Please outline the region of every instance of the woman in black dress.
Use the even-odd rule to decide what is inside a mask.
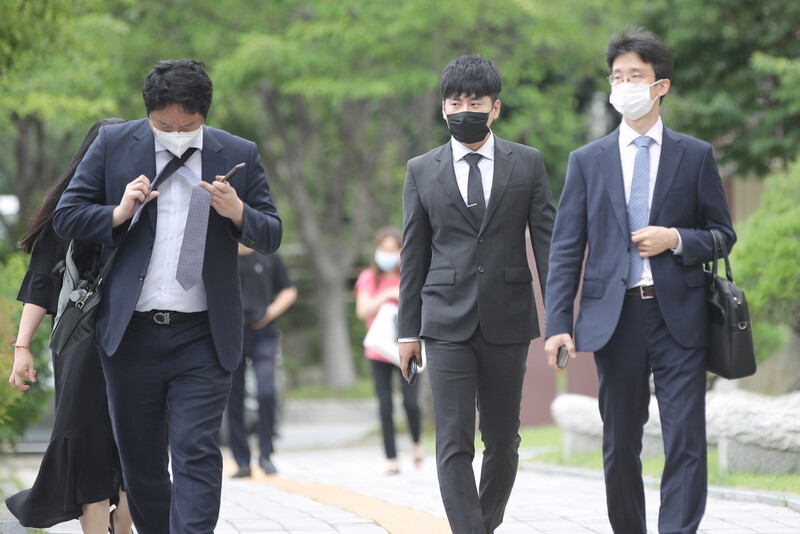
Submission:
[[[124,493],[121,489],[121,468],[109,417],[105,382],[98,353],[91,336],[61,355],[53,355],[55,383],[55,421],[51,438],[32,488],[13,495],[5,501],[9,509],[24,527],[44,528],[79,517],[83,533],[97,534],[130,532],[132,524]],[[68,242],[56,235],[52,227],[52,218],[57,202],[72,178],[78,165],[103,125],[125,122],[120,119],[103,119],[93,125],[70,165],[48,192],[19,244],[20,248],[31,254],[31,259],[17,298],[24,303],[15,349],[14,363],[9,382],[11,386],[24,391],[30,387],[26,382],[36,382],[36,374],[30,349],[31,339],[46,314],[55,315],[62,277],[53,273],[55,266],[65,258]],[[112,502],[116,507],[109,513]]]

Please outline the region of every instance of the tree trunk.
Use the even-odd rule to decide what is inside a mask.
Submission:
[[[321,273],[317,272],[315,296],[317,320],[320,330],[319,335],[320,349],[322,354],[323,368],[326,385],[335,391],[339,392],[355,383],[356,379],[355,365],[352,358],[346,310],[347,302],[346,293],[341,281],[347,277],[342,273],[328,281]]]

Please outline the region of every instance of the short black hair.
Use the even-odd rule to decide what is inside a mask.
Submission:
[[[644,62],[651,64],[655,72],[656,80],[671,79],[673,71],[673,60],[670,51],[654,34],[640,27],[626,26],[617,34],[613,36],[608,43],[606,50],[606,60],[610,70],[613,68],[613,63],[618,56],[634,51]]]
[[[454,59],[446,66],[441,75],[439,85],[439,89],[442,100],[462,95],[482,97],[489,95],[493,102],[497,99],[502,87],[502,78],[499,71],[492,62],[479,54],[461,56]]]
[[[212,100],[212,82],[206,71],[203,63],[195,60],[187,59],[180,60],[163,60],[158,62],[146,77],[143,89],[143,97],[147,113],[160,110],[171,104],[177,103],[182,105],[187,113],[200,113],[206,119]]]

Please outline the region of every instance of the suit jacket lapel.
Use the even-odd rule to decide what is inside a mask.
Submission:
[[[503,140],[495,136],[495,142],[494,167],[491,192],[486,212],[483,219],[481,229],[485,228],[491,220],[498,207],[503,196],[510,182],[511,177],[514,165],[514,161],[512,157],[512,150],[510,144]]]
[[[438,181],[457,209],[468,222],[478,231],[477,227],[465,204],[457,183],[454,170],[451,145],[448,143],[440,147],[435,157],[438,166],[436,170],[436,174]]]
[[[203,150],[201,151],[202,161],[202,180],[209,183],[213,182],[217,175],[223,175],[230,169],[225,167],[226,161],[221,157],[220,153],[223,147],[212,130],[204,126]],[[233,166],[236,163],[230,163],[229,167]]]
[[[627,210],[625,199],[624,188],[619,147],[619,128],[601,141],[597,155],[598,167],[605,183],[614,213],[622,231],[625,235],[629,234]]]
[[[155,156],[154,137],[148,119],[142,119],[139,127],[134,131],[133,136],[135,142],[130,146],[130,152],[133,172],[136,176],[131,176],[129,181],[134,179],[140,174],[147,176],[151,181],[155,179],[156,175]],[[143,214],[152,226],[153,231],[155,231],[155,206],[150,206],[145,208]]]
[[[649,218],[649,224],[653,225],[655,221],[676,176],[677,169],[682,158],[684,150],[680,144],[680,139],[670,130],[664,128],[663,132],[661,152]]]

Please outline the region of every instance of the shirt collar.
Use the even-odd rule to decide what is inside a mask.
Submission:
[[[620,147],[626,147],[632,144],[635,139],[642,135],[636,131],[622,119],[619,130]],[[659,115],[659,117],[657,121],[645,135],[653,139],[659,146],[662,144],[663,134],[663,123]]]
[[[474,152],[460,142],[451,137],[451,141],[450,141],[454,163],[460,160],[467,154]],[[490,160],[494,160],[495,138],[492,131],[491,134],[485,143],[475,152]]]

